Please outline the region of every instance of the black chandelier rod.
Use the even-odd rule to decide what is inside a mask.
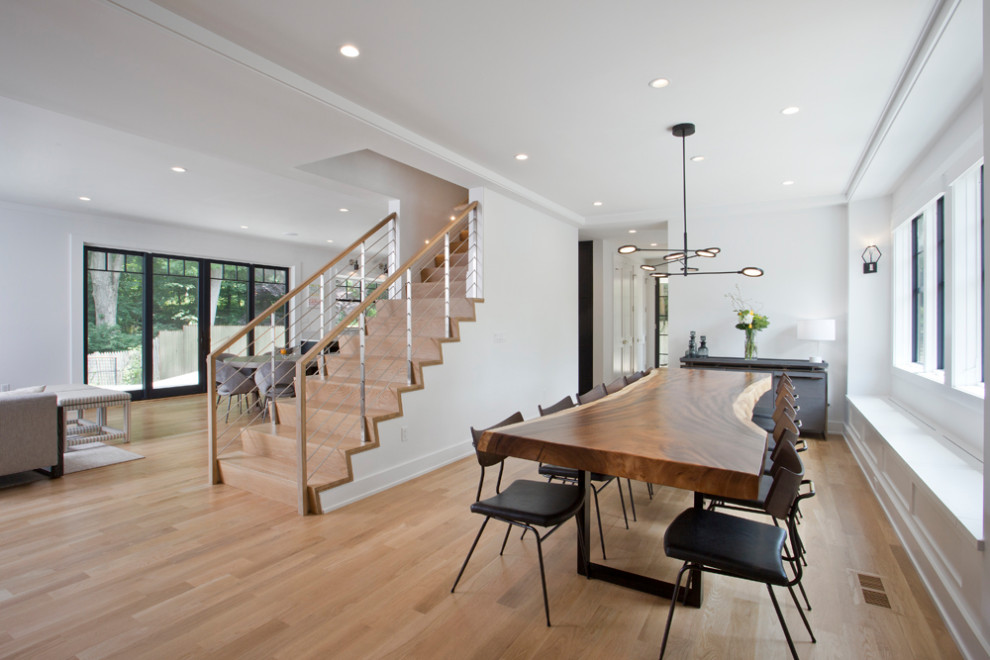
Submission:
[[[687,264],[688,248],[686,198],[686,136],[687,130],[681,130],[682,150],[682,198],[683,202],[682,206],[683,212],[683,252],[685,256],[682,266],[682,272],[687,277]],[[687,126],[682,126],[683,129]]]

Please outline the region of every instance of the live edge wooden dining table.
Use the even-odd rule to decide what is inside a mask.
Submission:
[[[578,573],[670,599],[674,585],[662,580],[591,561],[580,549],[590,547],[589,471],[695,491],[695,506],[702,506],[701,494],[748,499],[757,498],[768,435],[751,421],[753,407],[759,397],[771,388],[771,380],[767,374],[659,368],[621,390],[594,402],[535,419],[487,431],[477,443],[480,450],[579,469],[586,502],[578,518]],[[701,573],[691,575],[684,603],[700,607],[702,594]]]

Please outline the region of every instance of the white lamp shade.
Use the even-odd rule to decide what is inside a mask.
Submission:
[[[797,336],[799,340],[814,341],[831,341],[835,340],[835,319],[822,319],[820,320],[799,320],[797,327]]]

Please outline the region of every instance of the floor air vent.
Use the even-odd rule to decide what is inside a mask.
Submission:
[[[887,595],[881,579],[879,576],[857,573],[857,575],[865,603],[891,609],[891,604]]]

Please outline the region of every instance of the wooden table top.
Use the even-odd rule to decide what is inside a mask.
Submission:
[[[750,420],[756,400],[770,388],[771,379],[767,374],[684,369],[658,369],[620,391],[594,402],[543,417],[487,431],[479,442],[479,450],[728,497],[756,498],[763,468],[767,434]]]

